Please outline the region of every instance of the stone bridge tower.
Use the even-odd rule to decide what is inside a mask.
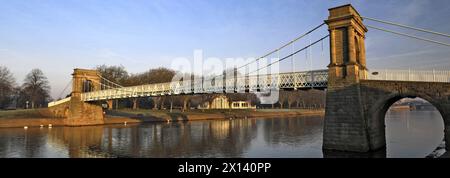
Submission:
[[[78,69],[74,69],[73,77],[72,90],[72,94],[69,106],[69,111],[67,119],[65,121],[65,125],[74,126],[103,124],[104,122],[103,110],[100,103],[96,102],[86,102],[82,101],[81,94],[85,92],[100,90],[100,78],[99,74],[96,70]]]
[[[364,36],[367,31],[358,12],[350,5],[345,5],[338,7],[329,9],[329,18],[325,21],[328,25],[330,34],[330,59],[328,79],[328,86],[326,100],[326,107],[324,124],[323,145],[323,150],[334,150],[358,152],[365,152],[381,150],[386,147],[385,126],[385,115],[391,105],[402,98],[410,98],[419,97],[428,101],[439,111],[444,121],[444,136],[447,149],[450,149],[450,82],[424,81],[400,81],[378,80],[367,80],[367,72],[365,58]]]
[[[367,73],[366,65],[364,40],[367,29],[362,23],[362,19],[356,10],[350,4],[329,9],[329,18],[324,21],[328,24],[330,36],[330,59],[328,79],[328,86],[326,100],[326,109],[325,113],[323,149],[357,151],[368,151],[367,134],[365,128],[364,113],[361,99],[359,83],[361,79],[366,79]]]

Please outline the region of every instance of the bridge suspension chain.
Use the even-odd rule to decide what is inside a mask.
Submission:
[[[429,33],[446,37],[450,38],[450,35],[439,32],[431,31],[432,30],[427,30],[422,28],[418,28],[410,26],[397,23],[381,20],[373,18],[367,17],[362,16],[363,19],[365,19],[382,23],[396,26],[406,28],[423,32]]]
[[[271,51],[264,55],[259,57],[254,60],[247,63],[236,68],[236,70],[242,69],[243,68],[255,62],[257,62],[261,59],[265,58],[278,52],[279,54],[279,51],[303,38],[321,27],[327,23],[323,23],[319,25],[310,30],[294,39],[283,45]],[[202,81],[205,82],[211,82],[212,80],[212,79],[223,76],[225,75],[223,73],[213,77],[209,80]],[[248,76],[251,73],[247,73]]]
[[[329,36],[330,35],[328,35],[313,43],[311,43],[307,46],[301,49],[296,51],[295,52],[293,47],[292,50],[293,51],[291,54],[280,59],[279,56],[279,52],[286,47],[294,43],[313,32],[326,24],[324,23],[323,23],[319,25],[310,30],[294,39],[283,45],[279,47],[260,57],[237,68],[235,69],[240,69],[269,56],[273,54],[277,53],[278,59],[278,60],[254,71],[250,73],[261,71],[260,70],[268,67],[276,63],[291,57],[293,58],[294,55],[314,45]],[[100,75],[99,76],[100,78],[105,81],[105,83],[101,82],[93,81],[106,89],[113,89],[118,91],[131,92],[133,91],[131,91],[125,90],[120,88],[125,88],[125,87],[109,80]],[[213,78],[216,78],[224,75],[225,74],[221,74],[214,77]],[[208,80],[205,80],[201,83],[207,82]]]
[[[113,87],[108,85],[101,82],[93,81],[95,83],[100,85],[101,86],[105,87],[106,90],[110,89],[124,92],[133,92],[129,90],[125,90],[122,88],[126,88],[122,86],[120,87]],[[114,84],[118,86],[119,86],[121,85],[119,85],[114,83],[115,82],[111,82],[109,83]]]
[[[100,75],[98,75],[99,77],[108,83],[112,84],[112,85],[117,87],[118,88],[122,88],[124,87],[107,79]]]
[[[259,60],[267,57],[275,53],[275,52],[279,52],[282,49],[292,44],[306,36],[311,33],[323,26],[326,23],[323,23],[319,25],[298,37],[285,44],[278,48],[256,59],[255,60],[248,63],[237,68],[238,69],[242,68],[251,64]]]
[[[62,98],[61,97],[67,89],[70,85],[71,86],[73,79],[71,79],[66,85],[63,90],[62,90],[58,96],[58,98]]]
[[[247,66],[255,62],[259,61],[259,60],[267,57],[277,52],[279,53],[279,51],[290,45],[294,43],[311,33],[318,29],[324,25],[326,24],[324,23],[323,23],[319,25],[310,30],[294,39],[283,45],[271,51],[264,55],[257,58],[256,59],[245,64],[236,68],[236,70],[238,70]],[[219,74],[219,75],[212,77],[215,78],[220,77],[224,75],[225,74]]]
[[[107,90],[112,89],[117,91],[128,92],[133,92],[131,91],[122,89],[125,88],[125,87],[118,84],[107,79],[100,75],[97,76],[99,76],[101,80],[105,81],[105,83],[101,81],[99,82],[95,80],[91,80],[92,82],[101,86],[101,89],[99,90]]]
[[[328,35],[325,36],[314,42],[294,52],[282,58],[267,65],[261,68],[258,68],[258,69],[251,72],[249,74],[257,72],[265,68],[269,67],[274,64],[282,61],[293,56],[302,51],[307,49],[312,46],[325,39],[330,36]]]
[[[395,31],[384,29],[385,28],[375,27],[370,25],[366,25],[367,27],[382,31],[394,34],[399,35],[406,37],[412,38],[420,40],[429,42],[446,46],[449,46],[450,48],[450,44],[433,40],[421,37],[416,36],[403,33]]]

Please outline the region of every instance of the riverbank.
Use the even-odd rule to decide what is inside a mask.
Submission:
[[[410,110],[410,106],[408,105],[394,105],[392,106],[388,109],[395,110]]]
[[[164,110],[165,111],[155,110],[118,110],[108,111],[105,119],[105,123],[110,124],[124,123],[125,122],[129,123],[152,122],[168,122],[185,121],[206,120],[229,119],[252,118],[283,118],[303,116],[324,116],[324,109],[316,109],[312,110],[306,109],[261,109],[259,110],[193,110],[185,112],[175,111],[171,112]]]
[[[308,109],[271,109],[249,110],[194,110],[183,112],[176,110],[170,112],[167,110],[147,110],[141,109],[137,110],[125,109],[117,110],[106,111],[105,120],[105,124],[139,123],[148,122],[169,122],[184,121],[207,120],[229,119],[252,118],[283,118],[305,116],[324,116],[324,109],[316,109],[312,110]],[[4,111],[0,111],[0,128],[23,127],[33,127],[64,126],[64,118],[53,118],[47,109],[41,109],[15,110]]]
[[[0,111],[0,128],[21,127],[27,126],[28,127],[37,127],[44,126],[48,127],[49,123],[53,126],[64,126],[64,122],[63,118],[54,118],[50,112],[45,108],[39,109],[30,109],[8,110],[4,110]]]

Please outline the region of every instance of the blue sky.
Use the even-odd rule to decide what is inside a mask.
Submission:
[[[49,78],[52,88],[52,96],[56,98],[68,81],[73,68],[92,68],[101,64],[125,66],[129,72],[135,73],[161,66],[169,67],[173,59],[179,57],[192,58],[194,49],[202,49],[204,57],[232,58],[237,57],[258,57],[318,25],[329,15],[327,9],[335,6],[352,3],[363,16],[378,18],[450,34],[450,0],[397,0],[393,1],[345,0],[339,1],[317,0],[313,1],[287,0],[162,0],[49,0],[0,0],[0,65],[6,66],[13,72],[18,84],[22,83],[24,76],[33,68],[41,68]],[[449,48],[429,43],[401,37],[370,29],[366,41],[368,68],[379,68],[450,69]],[[312,49],[309,59],[313,58],[312,68],[325,68],[328,61],[328,42],[323,49],[319,45]],[[309,65],[305,54],[300,54],[295,59],[297,68],[302,69]],[[327,34],[326,28],[321,28],[318,32],[308,37],[299,46]],[[412,34],[424,36],[449,43],[447,39],[407,30],[402,31]],[[400,29],[371,22],[366,23],[395,30]],[[290,63],[286,61],[280,65],[289,68]]]

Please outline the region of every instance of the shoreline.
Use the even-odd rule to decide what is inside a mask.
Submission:
[[[204,120],[244,119],[247,118],[277,118],[275,117],[287,118],[309,116],[324,116],[324,109],[263,109],[255,111],[249,110],[217,110],[199,111],[175,112],[147,110],[118,110],[106,111],[107,114],[105,115],[104,124],[97,124],[100,125],[123,124],[126,122],[128,124],[138,123],[161,122],[197,121]],[[43,116],[38,117],[24,117],[4,118],[0,118],[0,128],[22,128],[26,126],[29,128],[32,127],[48,127],[50,123],[52,127],[57,127],[66,126],[64,118],[51,118]],[[94,125],[84,125],[87,126],[96,126]],[[83,127],[82,125],[77,127]]]

